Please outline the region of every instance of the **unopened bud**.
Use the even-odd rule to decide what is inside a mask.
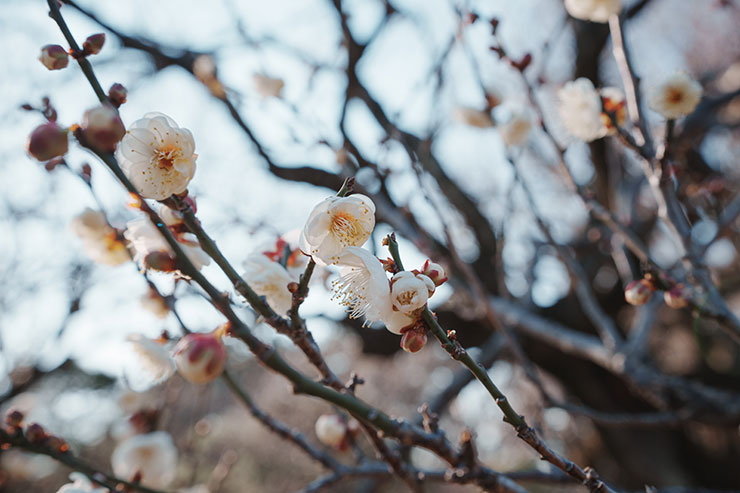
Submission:
[[[651,281],[645,279],[641,279],[630,282],[625,289],[625,300],[630,304],[637,306],[646,304],[650,299],[655,288]]]
[[[52,435],[48,435],[45,440],[45,446],[50,449],[56,452],[67,452],[70,448],[68,443],[63,439],[57,436]]]
[[[430,259],[427,259],[424,264],[421,270],[421,273],[430,278],[434,282],[435,286],[439,286],[448,280],[448,278],[443,267],[437,263],[433,263]]]
[[[83,118],[82,129],[87,143],[100,150],[111,152],[115,150],[117,143],[122,139],[126,132],[123,122],[115,109],[109,106],[104,105],[86,111]]]
[[[46,68],[50,70],[57,70],[65,68],[68,64],[68,53],[61,45],[46,45],[42,47],[39,59]]]
[[[45,441],[48,436],[45,430],[39,423],[33,423],[28,425],[24,432],[26,439],[30,442],[34,444],[41,444]]]
[[[348,430],[347,425],[341,417],[335,414],[322,414],[317,420],[315,424],[315,432],[318,439],[325,445],[332,447],[341,448],[345,440]]]
[[[691,291],[682,283],[678,283],[664,293],[664,302],[670,307],[676,309],[681,309],[688,306],[691,295]]]
[[[122,84],[118,83],[114,83],[110,88],[108,92],[108,96],[111,102],[114,106],[119,107],[126,102],[127,94],[127,90]]]
[[[68,150],[68,144],[67,131],[56,124],[57,123],[49,122],[36,127],[30,135],[27,144],[27,150],[33,157],[40,161],[46,161],[55,157],[64,155]]]
[[[22,423],[24,416],[22,412],[16,409],[14,409],[7,413],[5,419],[5,424],[11,427],[19,427]]]
[[[87,37],[82,46],[84,55],[92,55],[96,54],[100,52],[105,42],[105,37],[106,37],[104,33],[98,33]]]
[[[192,333],[182,337],[173,350],[173,356],[179,372],[185,379],[193,383],[200,384],[207,383],[220,376],[224,368],[227,356],[226,350],[220,336],[215,333]]]
[[[154,251],[147,254],[144,259],[144,264],[146,268],[164,272],[172,272],[177,270],[177,260],[165,251]]]
[[[427,342],[426,330],[422,329],[418,330],[416,328],[412,328],[403,333],[400,344],[401,348],[408,353],[414,353],[419,351],[424,347]]]

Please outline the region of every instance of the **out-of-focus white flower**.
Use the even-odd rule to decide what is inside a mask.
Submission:
[[[269,305],[280,315],[286,315],[292,304],[292,295],[287,287],[290,283],[298,281],[278,262],[273,261],[262,253],[257,253],[249,256],[244,263],[245,270],[243,277],[246,281],[258,295],[265,297]]]
[[[153,289],[149,289],[140,299],[143,308],[161,319],[166,318],[170,311],[170,309],[165,299]]]
[[[147,113],[143,118],[132,123],[118,147],[116,155],[123,171],[144,198],[162,200],[172,195],[184,193],[195,172],[196,166],[195,142],[189,129],[181,128],[169,117],[160,113]]]
[[[281,96],[284,85],[284,81],[279,78],[272,78],[263,74],[253,74],[253,80],[257,93],[264,99],[271,97],[280,98]]]
[[[618,124],[623,124],[626,117],[623,94],[618,88],[608,87],[597,91],[590,80],[586,78],[581,78],[567,83],[558,91],[560,117],[569,133],[582,140],[589,142],[617,132],[609,116],[602,111],[604,109],[614,114]]]
[[[190,487],[178,489],[176,493],[210,493],[211,490],[209,489],[207,485],[206,485],[200,484],[202,485],[195,485]]]
[[[179,225],[183,223],[183,217],[181,213],[166,206],[159,209],[158,214],[162,220],[164,224],[171,227]]]
[[[391,297],[394,307],[399,311],[408,315],[417,310],[425,305],[431,293],[433,293],[435,288],[434,282],[428,277],[422,274],[415,274],[409,271],[403,271],[394,275],[391,281]]]
[[[565,0],[564,4],[567,11],[572,17],[583,20],[602,23],[606,23],[611,15],[619,14],[622,7],[621,0]]]
[[[369,197],[357,194],[346,197],[329,197],[317,205],[312,211],[305,225],[301,239],[301,247],[306,253],[310,254],[319,265],[336,264],[343,249],[350,246],[362,246],[368,239],[375,225],[375,205]]]
[[[499,126],[499,131],[502,139],[506,147],[513,147],[520,146],[525,143],[530,133],[532,126],[532,122],[528,115],[521,113],[515,113],[507,122]]]
[[[111,457],[112,467],[115,475],[123,479],[129,480],[139,471],[142,476],[141,484],[148,487],[162,489],[170,485],[175,480],[177,461],[177,450],[169,433],[160,431],[152,433],[134,436],[118,444]]]
[[[490,111],[486,110],[481,110],[474,108],[463,106],[455,108],[453,115],[454,119],[461,123],[478,128],[486,128],[494,126],[494,122],[491,116]]]
[[[350,318],[359,318],[364,316],[368,323],[382,319],[385,312],[389,311],[390,301],[390,287],[388,279],[382,264],[379,259],[366,250],[358,247],[346,247],[339,258],[339,263],[342,267],[339,278],[331,282],[334,293],[333,299],[338,299],[340,303],[348,309]]]
[[[187,380],[192,383],[201,384],[207,383],[218,377],[223,371],[227,357],[227,353],[220,334],[216,332],[210,333],[191,333],[181,338],[173,350],[173,357],[176,363],[178,372]]]
[[[700,102],[703,92],[702,86],[686,74],[682,72],[677,72],[652,89],[649,96],[649,106],[667,119],[675,119],[690,114]]]
[[[70,228],[82,241],[83,250],[94,262],[112,266],[117,266],[131,259],[124,244],[119,240],[116,232],[108,223],[102,212],[86,208],[83,212],[74,217],[70,224]]]
[[[140,334],[131,334],[127,338],[138,359],[140,367],[151,377],[153,383],[159,383],[167,379],[175,373],[175,364],[168,352],[161,344]]]
[[[601,105],[601,100],[591,81],[585,78],[581,78],[567,83],[558,91],[559,103],[559,114],[568,132],[577,137],[587,142],[595,140],[604,136],[606,132],[601,117],[602,110]]]
[[[59,464],[55,460],[50,457],[26,452],[16,448],[12,448],[4,451],[0,457],[0,468],[8,474],[10,478],[28,482],[35,482],[54,473],[58,468]]]
[[[164,252],[173,257],[174,253],[159,231],[147,217],[141,217],[128,222],[126,231],[124,233],[125,238],[131,243],[135,251],[135,260],[142,264],[147,255],[154,252]],[[210,259],[206,253],[202,250],[195,236],[190,233],[175,235],[178,242],[186,255],[198,270],[210,263]]]
[[[61,486],[57,493],[108,493],[109,489],[102,487],[95,487],[89,479],[83,474],[78,472],[74,472],[69,475],[69,478],[74,482]]]
[[[125,388],[118,397],[116,402],[124,413],[130,415],[147,408],[156,407],[156,404],[151,393],[141,392],[136,392]]]
[[[346,423],[341,417],[335,414],[323,414],[316,420],[315,427],[315,432],[318,439],[325,445],[339,448],[345,440],[348,430]]]

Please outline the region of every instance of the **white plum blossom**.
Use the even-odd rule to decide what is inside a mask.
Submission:
[[[86,207],[83,212],[74,217],[70,224],[70,229],[81,239],[84,252],[95,262],[112,266],[116,266],[124,263],[130,259],[129,253],[124,244],[120,241],[116,232],[108,223],[103,213]]]
[[[569,133],[582,140],[589,142],[617,132],[608,116],[603,112],[603,108],[613,113],[618,123],[622,124],[626,117],[624,107],[624,95],[619,89],[610,87],[597,90],[588,78],[579,78],[564,85],[558,92],[559,102],[558,110],[562,121]]]
[[[141,217],[128,222],[124,236],[130,242],[134,249],[135,253],[134,259],[142,265],[147,255],[153,252],[165,252],[170,255],[174,255],[174,253],[160,232],[149,219],[148,217]],[[195,236],[190,233],[176,235],[177,240],[185,254],[198,270],[210,263],[210,259],[206,253],[202,250]]]
[[[269,305],[280,315],[286,315],[292,304],[292,295],[288,289],[288,284],[298,281],[278,262],[272,260],[262,253],[257,253],[249,256],[244,263],[245,271],[243,275],[244,279],[258,295],[265,297]]]
[[[175,478],[177,463],[177,450],[169,433],[160,431],[147,434],[136,435],[118,444],[111,456],[112,467],[115,475],[121,478],[129,480],[139,471],[142,477],[141,484],[151,488],[163,489],[169,486]]]
[[[532,128],[532,122],[528,115],[524,113],[515,113],[506,123],[499,126],[499,131],[502,139],[506,147],[515,147],[523,145],[526,142]]]
[[[336,264],[344,248],[352,246],[358,247],[363,245],[369,237],[375,225],[375,205],[369,197],[359,194],[355,194],[345,197],[329,197],[317,205],[312,211],[305,225],[301,238],[301,247],[306,253],[311,255],[315,262],[320,265]]]
[[[428,277],[422,274],[415,275],[413,272],[403,271],[394,275],[391,281],[391,297],[393,305],[399,312],[409,315],[413,312],[423,307],[426,303],[430,295],[434,292],[435,286],[434,282]]]
[[[266,99],[271,97],[280,98],[281,96],[284,85],[284,81],[279,78],[274,78],[261,74],[255,74],[253,77],[253,81],[257,92],[262,98]]]
[[[167,317],[170,312],[170,309],[165,299],[153,289],[149,289],[140,299],[142,307],[157,317],[162,319]]]
[[[196,165],[195,142],[189,129],[181,128],[169,117],[160,113],[147,113],[143,118],[132,123],[119,145],[116,154],[119,163],[124,173],[144,198],[160,200],[185,192],[195,173]]]
[[[667,119],[675,119],[690,114],[700,102],[703,92],[702,86],[682,71],[674,74],[652,89],[649,96],[649,106]]]
[[[333,299],[338,299],[340,303],[348,309],[350,318],[359,318],[364,316],[366,325],[381,320],[390,332],[401,335],[403,329],[413,324],[415,320],[407,315],[394,309],[391,299],[390,283],[380,260],[368,251],[358,247],[346,247],[339,260],[339,264],[342,268],[340,272],[340,277],[332,282],[334,293]]]
[[[387,275],[380,260],[368,251],[358,247],[346,247],[342,253],[339,262],[342,267],[339,278],[331,283],[334,293],[333,299],[337,299],[348,309],[350,318],[359,318],[364,316],[368,324],[381,319],[390,308],[390,287]]]
[[[174,374],[176,368],[175,363],[168,352],[163,345],[140,334],[132,334],[127,337],[127,340],[136,355],[139,366],[151,379],[152,384],[160,383],[166,380]]]
[[[481,110],[474,108],[463,106],[460,107],[456,108],[453,114],[454,119],[459,122],[471,126],[479,128],[486,128],[495,126],[489,110]]]
[[[619,14],[622,7],[621,0],[565,0],[564,4],[567,11],[571,16],[578,19],[601,23],[607,22],[610,16]]]
[[[109,489],[102,487],[95,487],[91,481],[83,474],[78,472],[74,472],[69,475],[69,477],[72,482],[61,486],[57,491],[57,493],[108,493]]]

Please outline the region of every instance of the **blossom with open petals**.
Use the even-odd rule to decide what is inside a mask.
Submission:
[[[429,298],[430,294],[434,292],[435,286],[434,282],[428,277],[422,274],[417,274],[407,271],[403,271],[394,275],[391,281],[391,297],[394,307],[399,311],[408,315],[424,306]]]
[[[619,14],[622,7],[621,0],[565,0],[564,4],[567,11],[571,16],[578,19],[601,23],[606,23],[611,15]]]
[[[141,369],[148,374],[154,384],[162,382],[166,380],[174,374],[175,370],[175,364],[165,347],[154,340],[148,338],[140,334],[131,334],[127,339],[137,357],[138,362]]]
[[[288,284],[298,281],[288,271],[285,267],[278,262],[272,260],[262,253],[257,253],[249,256],[244,264],[245,270],[243,277],[246,281],[258,295],[265,297],[269,305],[280,315],[286,315],[292,304],[292,295],[288,289]]]
[[[301,248],[313,258],[319,265],[336,264],[344,248],[352,246],[358,247],[363,245],[369,237],[375,225],[375,205],[369,197],[359,194],[355,194],[347,197],[329,197],[317,205],[311,213],[305,225],[301,239]]]
[[[72,482],[61,486],[57,491],[57,493],[108,493],[109,489],[102,487],[95,487],[88,477],[81,473],[77,472],[73,472],[68,476]]]
[[[648,102],[650,107],[668,119],[675,119],[690,114],[700,102],[703,92],[702,86],[696,81],[684,73],[678,72],[665,80],[653,89],[650,93]]]
[[[143,118],[132,123],[118,147],[117,157],[123,171],[143,197],[158,200],[162,200],[172,195],[184,193],[195,172],[196,166],[195,142],[189,129],[181,128],[169,117],[160,113],[147,113]]]
[[[107,265],[114,266],[124,263],[131,259],[125,246],[118,237],[117,233],[108,223],[102,212],[86,208],[83,212],[74,217],[70,224],[72,231],[81,239],[84,252],[95,262]]]
[[[115,475],[123,479],[129,480],[135,476],[138,471],[141,475],[141,485],[152,488],[163,489],[169,486],[175,478],[177,463],[177,450],[169,433],[159,431],[152,433],[134,436],[118,444],[111,456],[112,467]]]
[[[141,217],[128,222],[124,236],[131,244],[135,251],[134,259],[143,265],[146,257],[150,254],[156,252],[162,252],[169,255],[174,255],[174,253],[160,232],[147,217]],[[198,270],[210,263],[210,259],[206,253],[202,250],[195,236],[190,233],[184,233],[176,236],[177,241],[186,255]]]
[[[357,318],[364,317],[367,324],[378,321],[382,321],[390,332],[401,335],[403,329],[413,324],[415,319],[395,309],[392,302],[390,284],[382,264],[376,257],[366,250],[358,247],[346,247],[340,257],[338,264],[342,267],[339,278],[331,283],[334,293],[333,299],[337,300],[348,309],[350,318]]]

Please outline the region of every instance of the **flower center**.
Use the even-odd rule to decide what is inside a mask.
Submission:
[[[178,158],[181,153],[181,149],[171,144],[165,147],[161,148],[155,153],[154,160],[160,168],[165,169],[170,169],[173,167],[174,161]]]
[[[396,297],[400,304],[404,305],[408,305],[412,303],[414,298],[414,292],[412,291],[405,291],[400,294],[400,295]]]
[[[338,212],[333,216],[330,228],[331,232],[342,244],[347,245],[353,244],[352,240],[360,236],[362,232],[356,217],[346,212]]]
[[[677,88],[673,88],[668,91],[668,93],[667,98],[670,103],[676,104],[682,102],[684,98],[684,94],[683,91]]]

